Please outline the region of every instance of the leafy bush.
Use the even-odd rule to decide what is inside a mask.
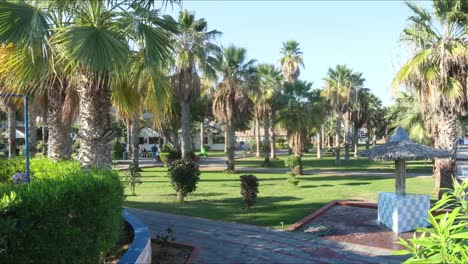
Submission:
[[[119,237],[123,222],[121,214],[122,208],[123,188],[117,173],[109,170],[93,170],[87,171],[79,170],[55,177],[34,179],[30,184],[10,185],[4,183],[0,184],[0,263],[32,263],[38,261],[42,263],[99,263],[104,252],[112,248]],[[60,168],[64,163],[55,163],[55,167],[60,171],[69,171]]]
[[[289,146],[288,145],[286,139],[282,138],[277,138],[279,139],[276,139],[275,143],[275,147],[278,149],[288,149]]]
[[[123,157],[123,153],[125,150],[125,144],[121,143],[117,140],[114,140],[113,144],[112,145],[112,158],[115,159],[122,159]]]
[[[459,185],[454,182],[454,190],[446,192],[440,200],[431,209],[429,213],[429,221],[432,227],[426,228],[420,228],[415,231],[422,233],[419,237],[415,234],[413,238],[406,241],[400,237],[398,243],[406,247],[406,250],[401,250],[394,253],[396,255],[404,255],[411,254],[412,256],[405,262],[432,263],[468,263],[468,197],[466,193],[468,190],[468,182],[466,181]],[[451,211],[437,215],[434,213],[440,209],[452,209]]]
[[[183,202],[184,198],[190,193],[196,190],[198,182],[200,178],[200,172],[198,166],[192,162],[187,162],[183,160],[178,160],[169,165],[167,176],[170,178],[172,188],[173,187],[177,193],[177,199],[179,202]]]
[[[125,182],[130,186],[131,191],[132,195],[136,195],[135,189],[137,184],[141,184],[142,183],[141,179],[142,177],[138,170],[140,170],[137,165],[136,162],[132,162],[129,167],[129,169],[126,173],[124,177]]]
[[[247,142],[249,146],[251,151],[254,152],[256,152],[257,147],[256,140],[254,139],[249,139]],[[263,149],[263,143],[264,142],[260,141],[260,150],[262,153]]]
[[[24,158],[17,158],[13,159],[0,159],[0,182],[11,182],[11,177],[16,173],[21,172],[25,172],[25,162]]]
[[[163,152],[159,153],[159,155],[161,160],[164,164],[164,166],[167,166],[167,163],[169,159],[170,153],[166,152]]]
[[[291,155],[285,159],[284,163],[286,167],[290,168],[295,175],[301,175],[302,173],[302,165],[301,156]]]
[[[240,176],[241,184],[241,194],[243,197],[247,208],[249,209],[253,206],[254,206],[256,202],[256,198],[259,191],[258,189],[259,183],[257,177],[253,175],[242,175]]]
[[[294,173],[291,173],[294,175],[291,175],[288,179],[288,183],[294,186],[295,187],[297,187],[300,181],[299,179],[295,177]]]

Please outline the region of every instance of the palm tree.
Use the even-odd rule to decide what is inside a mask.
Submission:
[[[255,62],[254,60],[247,61],[246,54],[246,49],[236,47],[232,45],[223,49],[223,53],[218,55],[214,61],[215,68],[220,73],[222,81],[218,86],[217,90],[214,97],[213,108],[213,113],[216,118],[225,123],[226,133],[226,145],[228,156],[228,171],[235,171],[234,161],[235,139],[235,126],[248,118],[252,104],[246,93],[246,85],[252,77],[249,73],[252,66]]]
[[[219,48],[211,42],[221,33],[215,30],[209,31],[207,22],[203,19],[196,20],[194,14],[187,11],[180,12],[178,21],[180,32],[175,35],[175,44],[174,53],[176,57],[175,73],[172,78],[172,84],[176,95],[179,100],[181,111],[181,136],[182,158],[187,161],[191,160],[190,111],[190,103],[199,99],[200,95],[200,79],[198,75],[198,70],[202,70],[206,77],[215,78],[215,72],[210,63],[211,60],[210,55],[220,52]]]
[[[352,70],[348,68],[344,65],[337,65],[335,69],[329,68],[327,76],[325,79],[325,88],[322,92],[322,96],[326,97],[330,106],[331,106],[334,112],[336,121],[335,122],[335,131],[336,135],[335,146],[335,164],[341,164],[340,156],[341,146],[340,148],[341,123],[344,115],[348,109],[348,104],[352,85],[351,82]],[[345,129],[345,133],[347,133],[346,128]]]
[[[110,146],[113,136],[110,112],[111,102],[110,84],[115,77],[128,70],[131,55],[139,55],[136,72],[152,71],[154,81],[160,77],[162,69],[167,66],[170,51],[169,32],[175,32],[173,21],[167,17],[161,18],[157,10],[151,9],[151,5],[143,5],[141,1],[130,2],[126,1],[103,2],[99,1],[83,1],[59,2],[51,1],[44,4],[40,2],[34,2],[35,6],[24,3],[14,3],[4,2],[0,3],[0,28],[5,29],[0,32],[0,42],[12,44],[15,49],[14,58],[23,60],[21,67],[13,65],[11,67],[21,78],[18,87],[28,86],[38,90],[39,86],[48,87],[52,84],[58,84],[50,90],[64,91],[63,86],[70,86],[78,92],[79,102],[80,129],[78,137],[80,144],[78,159],[84,167],[108,167],[111,163]],[[48,103],[53,105],[56,98],[50,97]],[[49,115],[49,125],[52,131],[52,120]],[[54,28],[51,24],[59,25]]]
[[[281,49],[282,58],[280,60],[280,65],[281,63],[282,70],[287,82],[293,83],[293,82],[297,81],[300,74],[300,67],[304,68],[303,54],[299,47],[299,43],[294,40],[290,40],[283,43],[283,47]]]
[[[403,31],[402,40],[411,43],[415,49],[415,54],[401,68],[394,78],[394,87],[398,87],[403,84],[419,96],[423,112],[436,113],[438,126],[437,131],[438,136],[435,143],[435,147],[449,150],[453,154],[447,159],[436,159],[434,176],[436,180],[434,192],[441,196],[440,188],[451,188],[456,155],[457,121],[459,115],[466,113],[468,69],[467,64],[468,58],[466,4],[461,1],[449,1],[435,0],[433,4],[434,12],[430,12],[412,3],[406,3],[413,13],[409,20],[411,24]]]
[[[366,129],[367,129],[366,149],[369,149],[369,145],[371,138],[371,133],[373,136],[372,142],[375,147],[377,136],[378,129],[383,127],[385,122],[384,116],[385,112],[384,108],[382,106],[382,101],[378,97],[373,94],[370,94],[368,101]]]

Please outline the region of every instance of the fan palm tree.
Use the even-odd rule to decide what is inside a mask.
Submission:
[[[322,92],[322,96],[326,97],[330,106],[331,106],[334,112],[336,120],[335,123],[336,138],[335,143],[335,153],[336,157],[335,162],[337,164],[341,164],[340,155],[341,146],[340,148],[341,123],[343,120],[343,116],[348,110],[351,91],[361,85],[363,80],[360,75],[355,73],[345,65],[337,65],[335,69],[329,68],[327,76],[325,79],[325,88]],[[349,142],[347,120],[345,120],[345,143],[349,148]],[[348,153],[348,160],[349,158],[349,151]]]
[[[281,56],[280,62],[282,69],[284,75],[287,82],[293,83],[293,82],[297,81],[300,74],[300,67],[304,68],[303,54],[299,47],[299,43],[294,40],[290,40],[283,43],[283,47],[281,49],[282,58]]]
[[[222,80],[218,87],[214,97],[213,108],[213,113],[216,118],[225,123],[226,133],[226,145],[228,156],[228,171],[235,171],[234,161],[235,139],[235,127],[249,117],[252,104],[251,100],[247,97],[246,85],[252,77],[249,73],[251,73],[250,69],[256,61],[252,60],[247,61],[246,53],[246,49],[232,46],[223,49],[222,54],[219,54],[214,61],[214,65],[216,69],[220,74]]]
[[[51,82],[58,85],[51,90],[61,90],[65,86],[72,86],[79,96],[80,128],[78,137],[80,144],[78,158],[83,167],[108,167],[111,163],[110,146],[113,136],[110,112],[111,102],[110,84],[113,78],[126,71],[133,55],[138,54],[141,58],[138,62],[137,73],[148,71],[152,72],[154,81],[162,76],[161,71],[167,65],[170,52],[169,31],[176,31],[170,18],[159,16],[158,11],[148,8],[139,1],[114,1],[110,2],[94,1],[53,1],[49,2],[32,2],[35,4],[1,2],[0,10],[0,41],[4,43],[12,43],[15,48],[15,57],[21,61],[31,63],[19,66],[14,64],[10,67],[21,77],[18,87],[29,87],[36,89],[47,87]],[[53,23],[60,25],[54,28],[49,25]],[[48,101],[53,105],[53,99]]]
[[[411,43],[416,50],[414,55],[403,65],[394,78],[394,87],[396,88],[403,84],[419,96],[423,112],[430,112],[436,114],[438,126],[437,132],[438,136],[435,143],[436,147],[449,150],[452,154],[449,159],[436,159],[434,176],[436,180],[434,192],[441,196],[440,188],[450,188],[452,184],[452,177],[454,169],[456,152],[455,143],[457,135],[457,120],[459,115],[467,112],[468,49],[467,42],[468,31],[466,14],[467,4],[463,1],[449,1],[435,0],[433,4],[434,12],[430,12],[412,3],[407,4],[414,14],[409,18],[410,24],[403,32],[401,40]]]
[[[366,145],[366,149],[369,149],[369,145],[371,138],[370,139],[372,133],[373,138],[372,140],[374,147],[376,143],[377,131],[385,124],[384,117],[385,112],[382,106],[382,101],[378,97],[373,94],[370,94],[368,99],[367,118],[366,126],[367,132]]]
[[[190,103],[200,98],[200,79],[198,73],[199,69],[203,72],[205,76],[214,79],[215,77],[215,71],[210,63],[213,59],[209,57],[214,53],[219,53],[220,49],[211,42],[221,33],[215,30],[208,31],[208,25],[205,19],[200,19],[196,20],[194,14],[187,11],[181,11],[179,15],[178,21],[180,32],[175,35],[175,44],[174,53],[176,57],[175,72],[172,78],[172,84],[175,94],[179,100],[181,111],[181,136],[182,158],[187,161],[191,160],[190,111]]]

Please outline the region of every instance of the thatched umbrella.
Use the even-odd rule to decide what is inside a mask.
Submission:
[[[381,161],[395,161],[396,179],[396,195],[405,195],[406,161],[409,160],[418,160],[438,158],[445,158],[449,156],[449,152],[445,150],[437,149],[413,143],[403,128],[398,127],[392,136],[389,142],[385,144],[377,146],[371,149],[359,153],[360,156],[366,156],[372,160]]]

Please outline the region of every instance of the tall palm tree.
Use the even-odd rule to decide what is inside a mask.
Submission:
[[[63,86],[71,85],[79,94],[80,129],[78,137],[80,144],[78,159],[84,167],[107,167],[111,165],[110,145],[113,135],[110,113],[111,102],[110,84],[113,78],[126,71],[131,61],[130,57],[136,54],[140,55],[137,72],[152,71],[155,83],[160,76],[162,68],[166,67],[170,52],[169,31],[176,31],[168,17],[161,18],[158,11],[140,1],[108,1],[67,1],[33,2],[33,4],[0,2],[0,42],[14,44],[16,58],[24,62],[20,67],[12,65],[20,77],[19,88],[32,84],[43,84],[30,86],[38,90],[38,86],[47,87],[54,83],[61,84],[51,90],[62,90]],[[54,28],[49,25],[54,23],[60,25]]]
[[[294,40],[290,40],[283,43],[283,47],[281,49],[282,58],[281,56],[280,62],[282,69],[284,75],[287,82],[293,83],[293,82],[297,81],[300,74],[300,67],[304,68],[303,54],[299,47],[299,43]]]
[[[447,159],[435,159],[435,183],[434,192],[441,196],[440,188],[450,188],[452,184],[452,177],[455,163],[456,149],[455,143],[457,136],[457,120],[459,115],[467,113],[468,47],[468,30],[466,14],[467,6],[463,1],[450,1],[434,0],[433,5],[434,11],[430,12],[412,3],[406,3],[413,13],[409,19],[410,23],[403,32],[402,40],[413,45],[415,53],[401,68],[394,78],[394,87],[398,87],[403,84],[420,97],[421,106],[424,112],[436,113],[438,126],[437,131],[438,136],[435,143],[436,147],[449,150],[452,156]]]
[[[191,160],[190,111],[190,103],[200,99],[200,79],[198,73],[200,69],[206,77],[215,78],[215,72],[210,63],[212,54],[221,52],[219,49],[212,41],[221,33],[215,30],[208,31],[208,25],[205,19],[200,19],[196,20],[194,14],[187,11],[180,11],[178,21],[180,32],[175,35],[175,44],[174,53],[176,57],[175,72],[172,78],[172,84],[175,94],[179,100],[181,111],[181,136],[182,158],[187,161]]]
[[[225,123],[226,133],[226,145],[228,156],[228,171],[235,171],[234,161],[235,139],[235,127],[243,121],[249,116],[252,103],[247,94],[246,90],[246,85],[252,77],[249,73],[251,73],[250,69],[256,61],[252,60],[247,61],[246,53],[246,49],[236,47],[232,45],[223,49],[223,53],[218,55],[214,61],[215,68],[220,74],[222,80],[218,87],[214,97],[213,108],[213,113],[216,118]]]
[[[382,101],[378,97],[373,94],[370,94],[368,101],[366,129],[367,129],[366,149],[369,149],[369,144],[371,140],[371,133],[373,137],[372,142],[375,147],[377,135],[377,131],[385,125],[384,116],[386,112],[382,106]]]

